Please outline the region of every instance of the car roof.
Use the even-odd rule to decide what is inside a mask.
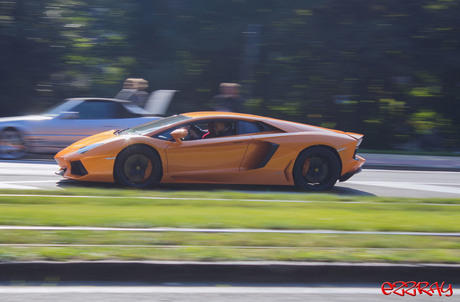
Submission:
[[[192,118],[217,118],[215,119],[224,118],[238,118],[251,120],[256,121],[262,121],[267,123],[277,128],[287,132],[310,131],[330,131],[338,133],[343,133],[342,131],[333,129],[329,129],[312,125],[294,122],[268,117],[239,113],[230,112],[208,111],[204,111],[200,112],[192,112],[180,114]]]
[[[229,112],[209,111],[204,111],[200,112],[192,112],[180,114],[194,119],[210,118],[213,119],[239,119],[255,121],[261,121],[269,124],[284,131],[288,132],[292,132],[299,131],[293,127],[294,123],[278,119],[267,117],[255,115],[240,113]]]
[[[259,116],[255,115],[239,113],[229,112],[209,111],[202,111],[200,112],[192,112],[184,113],[180,114],[191,118],[211,117],[212,119],[213,117],[220,118],[226,117],[229,118],[236,118],[240,117],[247,118],[262,118],[266,119],[266,117]]]

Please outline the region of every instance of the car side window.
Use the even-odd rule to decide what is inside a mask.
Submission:
[[[117,103],[108,102],[100,101],[92,101],[88,102],[84,102],[71,109],[79,114],[79,119],[110,119],[117,118]]]
[[[236,135],[236,121],[232,120],[224,119],[210,119],[208,120],[202,120],[194,122],[188,123],[173,127],[154,136],[156,138],[164,140],[172,140],[171,133],[175,130],[181,128],[186,128],[190,134],[184,138],[184,141],[215,138]],[[214,125],[218,123],[222,124],[215,129]]]
[[[191,124],[181,124],[183,125],[176,126],[168,129],[153,136],[153,138],[155,138],[163,140],[173,140],[171,133],[175,130],[177,129],[184,128],[189,128],[189,125]],[[187,137],[183,140],[188,140],[188,137]]]
[[[246,134],[262,132],[260,127],[257,123],[245,121],[239,121],[238,124],[238,134]]]
[[[264,132],[269,131],[280,131],[280,130],[274,127],[269,125],[262,122],[261,122],[260,122],[238,121],[237,128],[237,135],[256,133]]]
[[[179,127],[176,127],[169,129],[166,131],[160,133],[153,136],[153,138],[155,138],[163,140],[172,140],[171,132],[178,128]]]
[[[189,135],[183,141],[192,140],[214,138],[228,136],[249,134],[273,131],[274,132],[282,132],[281,130],[260,121],[254,122],[240,120],[218,119],[210,119],[208,120],[203,120],[179,125],[164,131],[154,136],[154,138],[165,140],[173,140],[171,133],[175,130],[181,128],[185,128],[189,131]],[[213,123],[220,123],[218,122],[224,123],[225,127],[220,134],[211,134],[209,127],[212,127]]]

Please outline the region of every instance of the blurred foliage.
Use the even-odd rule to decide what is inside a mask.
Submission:
[[[451,0],[398,1],[394,0],[314,0],[310,1],[240,0],[142,0],[136,1],[101,0],[0,0],[0,117],[40,111],[66,97],[85,96],[113,97],[126,77],[143,77],[149,81],[151,91],[158,89],[180,89],[171,108],[171,112],[209,109],[209,101],[217,91],[219,82],[241,82],[247,112],[320,125],[332,125],[337,128],[366,134],[363,147],[373,148],[439,149],[457,151],[460,147],[460,23],[460,2]]]

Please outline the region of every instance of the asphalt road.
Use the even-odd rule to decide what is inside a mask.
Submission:
[[[326,286],[308,287],[293,287],[287,286],[275,287],[260,286],[256,287],[226,286],[138,286],[134,287],[120,286],[110,286],[96,287],[92,286],[26,287],[0,287],[1,302],[18,302],[27,301],[42,302],[57,301],[76,302],[85,301],[110,302],[114,301],[123,302],[161,301],[166,302],[198,302],[207,301],[230,302],[276,301],[280,302],[313,301],[321,302],[336,301],[350,302],[367,301],[383,302],[400,301],[406,299],[424,302],[439,299],[455,300],[456,290],[451,297],[430,296],[426,294],[420,294],[415,297],[407,295],[403,297],[393,294],[388,296],[383,294],[379,285],[364,287],[330,287]]]
[[[336,185],[329,193],[341,195],[357,195],[407,197],[427,197],[456,198],[460,197],[460,172],[430,171],[387,170],[365,169],[347,181]],[[45,160],[31,160],[27,161],[0,161],[0,188],[25,189],[42,189],[47,190],[59,188],[63,189],[71,187],[93,187],[108,188],[116,186],[110,184],[88,183],[66,180],[54,174],[58,170],[58,166],[53,162]],[[296,194],[304,194],[293,187],[255,186],[209,186],[187,185],[162,185],[157,189],[192,190],[215,189],[240,190],[250,192],[288,192]]]

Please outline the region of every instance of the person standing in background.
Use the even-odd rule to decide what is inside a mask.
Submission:
[[[241,85],[234,83],[221,83],[219,86],[220,94],[213,97],[211,101],[211,105],[213,109],[217,111],[234,112],[241,112],[243,108],[243,98],[239,94]]]
[[[139,107],[144,108],[145,105],[149,96],[149,95],[145,90],[149,87],[148,83],[145,79],[139,78],[127,78],[123,84],[123,88],[115,97],[116,99],[127,100],[131,101],[138,105]]]

